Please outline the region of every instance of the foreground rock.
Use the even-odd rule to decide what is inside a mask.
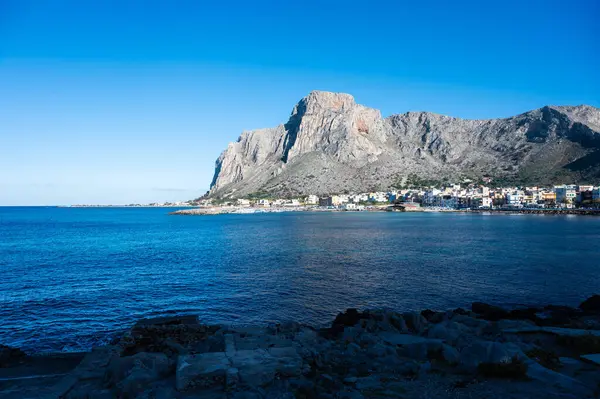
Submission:
[[[329,328],[319,329],[294,323],[278,324],[260,327],[235,327],[202,325],[195,316],[174,317],[140,321],[129,332],[109,346],[98,348],[87,354],[75,368],[44,384],[38,380],[38,397],[59,398],[347,398],[454,398],[462,397],[521,398],[595,398],[600,394],[600,311],[586,305],[578,309],[559,307],[509,310],[475,302],[472,312],[461,309],[443,312],[430,311],[402,313],[385,310],[349,310],[338,315]],[[0,396],[8,398],[28,397],[27,384],[4,378],[0,383]],[[22,366],[24,353],[2,347],[11,362],[0,370],[9,371]]]

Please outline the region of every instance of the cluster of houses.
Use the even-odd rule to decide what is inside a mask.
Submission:
[[[395,191],[329,195],[324,196],[310,195],[304,198],[284,199],[262,199],[252,200],[242,198],[230,201],[230,205],[235,205],[241,207],[292,207],[309,206],[335,208],[350,210],[360,210],[366,207],[380,205],[401,204],[405,206],[453,209],[510,208],[564,208],[587,207],[600,207],[600,187],[589,185],[560,185],[552,187],[512,187],[492,188],[485,186],[452,184],[444,187],[438,188],[405,189]],[[205,200],[201,205],[211,206],[210,200]]]
[[[423,191],[421,202],[423,206],[433,206],[458,209],[465,208],[567,208],[600,206],[600,188],[589,185],[560,185],[552,187],[513,187],[491,188],[485,186],[461,188],[459,184],[440,189],[434,188]]]

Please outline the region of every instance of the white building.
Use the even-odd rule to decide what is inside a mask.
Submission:
[[[352,196],[351,195],[349,199],[354,203],[365,202],[369,199],[368,194],[363,193],[361,194],[357,194]]]
[[[270,204],[269,200],[265,199],[260,199],[256,201],[256,205],[259,206],[266,207],[270,206]]]
[[[338,196],[338,200],[340,204],[344,204],[349,202],[349,195],[343,194],[342,194]]]
[[[369,193],[369,201],[374,202],[388,202],[387,198],[386,193],[382,192],[372,192],[374,193]]]
[[[310,196],[306,197],[305,202],[306,205],[317,205],[319,201],[319,200],[318,196],[314,195],[308,195]]]
[[[489,197],[480,197],[476,198],[473,198],[473,199],[472,203],[478,207],[481,208],[491,208],[492,206],[492,199]]]
[[[522,204],[524,200],[524,192],[520,190],[516,190],[506,195],[506,201],[507,205],[512,206],[518,206]]]
[[[240,206],[249,206],[250,204],[250,200],[246,199],[237,199],[237,205]]]
[[[285,202],[283,205],[287,207],[296,207],[301,205],[298,199],[292,199],[290,200]]]

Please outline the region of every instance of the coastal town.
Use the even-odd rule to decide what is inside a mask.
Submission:
[[[600,186],[571,184],[548,187],[491,187],[487,185],[479,185],[468,183],[452,184],[441,187],[411,188],[397,190],[321,195],[314,194],[302,197],[290,198],[275,198],[251,196],[234,199],[218,199],[204,198],[184,203],[197,208],[190,210],[184,210],[176,213],[185,214],[251,213],[270,212],[279,212],[295,210],[368,211],[376,210],[395,211],[451,211],[474,210],[506,210],[510,211],[545,210],[600,210]]]

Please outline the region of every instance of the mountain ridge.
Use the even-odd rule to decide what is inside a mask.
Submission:
[[[570,106],[546,106],[511,117],[494,119],[464,119],[423,111],[413,111],[382,117],[380,110],[357,104],[350,94],[313,91],[294,106],[288,121],[275,127],[244,131],[236,142],[229,144],[216,161],[215,172],[208,195],[212,197],[238,197],[260,192],[281,195],[321,194],[348,191],[365,191],[399,186],[409,178],[436,180],[477,179],[487,175],[503,180],[511,180],[543,184],[569,179],[576,182],[600,178],[600,109],[588,105]]]

